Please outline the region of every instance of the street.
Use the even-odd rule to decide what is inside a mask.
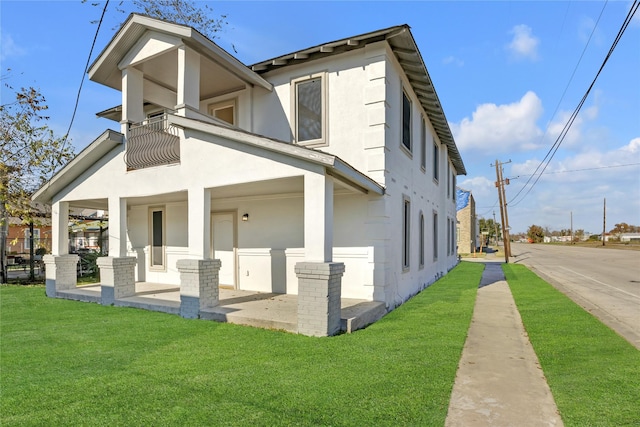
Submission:
[[[545,280],[554,286],[633,344],[636,348],[640,349],[640,251],[599,248],[589,248],[561,245],[512,243],[512,262],[524,264]]]

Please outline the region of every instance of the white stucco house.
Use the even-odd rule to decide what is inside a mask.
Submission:
[[[109,212],[109,256],[99,260],[103,304],[134,294],[136,281],[180,285],[181,315],[192,318],[218,303],[218,287],[298,295],[299,333],[328,336],[337,332],[335,318],[341,297],[383,302],[391,310],[456,266],[456,176],[466,173],[433,84],[408,25],[398,26],[331,42],[246,66],[194,29],[134,14],[130,16],[89,69],[89,79],[122,92],[122,105],[97,114],[119,123],[119,131],[107,130],[70,162],[33,196],[36,201],[52,204],[53,254],[47,257],[47,295],[55,297],[59,291],[75,287],[75,256],[69,254],[67,223],[70,208],[100,209]]]

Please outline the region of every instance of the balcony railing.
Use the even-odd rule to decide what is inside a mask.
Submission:
[[[129,129],[125,155],[125,160],[128,170],[132,170],[164,165],[180,163],[180,137],[179,139],[177,128],[168,123],[168,111],[161,115],[150,118],[140,123],[132,124]]]

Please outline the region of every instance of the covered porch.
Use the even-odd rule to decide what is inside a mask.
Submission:
[[[218,306],[201,309],[199,315],[201,319],[290,332],[299,334],[298,321],[298,296],[290,294],[269,293],[246,291],[221,287],[219,291],[219,302]],[[129,307],[180,315],[180,286],[145,282],[136,282],[134,295],[113,300],[113,306]],[[386,314],[385,304],[381,302],[347,298],[340,298],[340,332],[350,333],[363,328],[379,319]],[[101,286],[98,282],[65,290],[57,291],[56,297],[65,299],[88,302],[102,303]]]

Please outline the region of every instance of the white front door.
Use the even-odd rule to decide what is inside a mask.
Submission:
[[[235,275],[236,266],[235,259],[235,230],[234,213],[214,213],[212,216],[212,226],[213,242],[212,246],[213,252],[213,258],[221,261],[221,268],[219,272],[219,284],[222,286],[230,286],[235,288],[236,284]]]

